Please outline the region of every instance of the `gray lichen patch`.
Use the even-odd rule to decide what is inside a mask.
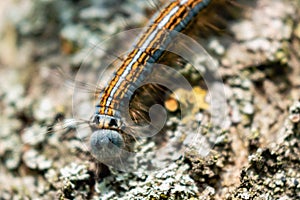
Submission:
[[[211,142],[215,141],[209,152],[206,156],[202,156],[194,150],[197,150],[197,146],[193,147],[196,149],[189,151],[185,154],[185,161],[191,165],[191,169],[189,170],[189,174],[196,183],[200,191],[199,198],[204,199],[210,199],[221,194],[221,193],[225,192],[227,187],[232,187],[232,180],[236,179],[237,174],[232,173],[234,162],[235,162],[233,158],[235,156],[232,147],[232,141],[229,137],[229,131],[219,130],[215,128],[207,128],[206,131],[205,137],[211,138]],[[223,191],[221,190],[226,189]]]
[[[51,181],[52,179],[52,184],[56,185],[57,186],[59,190],[58,195],[59,193],[59,198],[63,199],[68,198],[66,199],[73,198],[86,198],[89,196],[90,192],[90,184],[92,184],[90,181],[90,175],[88,169],[86,165],[82,164],[71,163],[70,165],[60,169],[60,172],[58,178],[54,171],[50,174],[49,172],[48,177]],[[58,181],[54,184],[53,181]]]
[[[198,189],[194,181],[188,174],[189,165],[182,163],[182,160],[178,162],[175,162],[164,169],[155,172],[149,173],[145,171],[139,171],[135,173],[131,174],[114,174],[114,176],[108,177],[104,180],[96,185],[96,191],[100,194],[100,198],[105,199],[166,199],[191,199],[196,198],[198,193]]]
[[[288,119],[286,123],[283,142],[273,148],[258,149],[257,152],[249,157],[249,166],[242,170],[240,179],[242,184],[232,193],[228,199],[297,199],[300,195],[300,188],[299,183],[300,179],[299,150],[300,141],[299,138],[300,134],[299,130],[299,121],[295,122],[291,119],[295,114],[299,114],[299,100],[290,109],[290,119]]]

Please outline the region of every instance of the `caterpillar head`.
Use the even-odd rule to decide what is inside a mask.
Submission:
[[[90,140],[90,144],[91,152],[98,160],[103,161],[111,160],[119,156],[121,152],[124,147],[124,141],[121,135],[118,131],[114,130],[106,129],[98,129],[93,132],[91,137]]]
[[[110,160],[120,155],[121,151],[125,144],[122,136],[118,130],[120,130],[121,124],[120,120],[114,117],[105,115],[95,114],[92,121],[92,126],[94,130],[90,138],[90,145],[91,153],[99,160],[103,162],[103,161]]]

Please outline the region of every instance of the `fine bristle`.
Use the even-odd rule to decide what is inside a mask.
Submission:
[[[191,22],[184,32],[184,33],[196,39],[202,38],[206,38],[212,35],[216,35],[225,34],[230,35],[229,31],[227,30],[227,26],[231,20],[238,19],[242,15],[244,10],[247,8],[244,3],[240,0],[212,0],[208,7],[198,14],[192,23]]]
[[[170,93],[167,88],[164,87],[156,84],[147,84],[136,90],[131,100],[130,105],[130,114],[132,118],[135,122],[139,124],[148,123],[150,122],[149,113],[149,109],[152,105],[157,104],[163,105],[164,101],[166,98]]]

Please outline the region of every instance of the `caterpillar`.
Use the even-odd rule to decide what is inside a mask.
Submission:
[[[103,90],[99,93],[97,102],[95,106],[95,112],[90,121],[90,126],[93,132],[90,138],[90,151],[97,159],[106,164],[113,165],[124,162],[121,157],[129,158],[132,154],[127,146],[130,140],[136,140],[137,136],[150,137],[163,129],[163,122],[165,122],[165,117],[160,117],[164,113],[160,113],[154,117],[149,117],[148,106],[140,102],[131,103],[136,91],[152,73],[158,69],[156,64],[162,57],[165,51],[170,49],[171,44],[176,42],[178,36],[184,40],[190,41],[180,33],[189,28],[190,23],[201,13],[205,11],[213,3],[220,4],[224,3],[223,1],[211,0],[175,0],[167,5],[151,19],[149,24],[144,32],[140,36],[130,52],[122,59],[119,67],[114,76]],[[155,84],[149,84],[146,89],[148,93],[159,93],[163,94],[168,91],[162,86]],[[133,125],[141,121],[150,123],[146,128]],[[151,120],[156,118],[157,124],[152,124]],[[117,162],[116,158],[122,160]]]

